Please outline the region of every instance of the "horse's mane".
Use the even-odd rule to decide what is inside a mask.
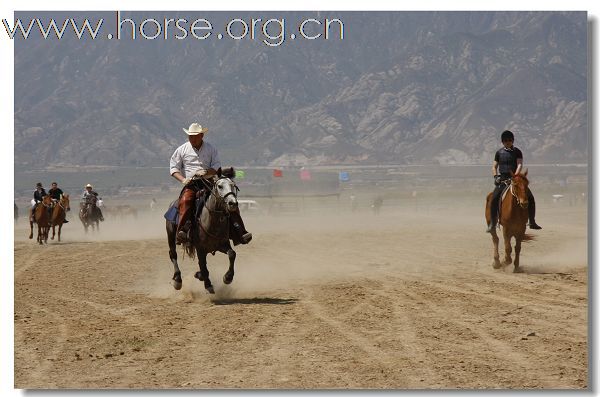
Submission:
[[[528,178],[525,176],[527,175],[521,174],[520,173],[518,174],[513,175],[513,178],[512,178],[514,182],[518,182],[520,178],[521,179],[525,182],[528,183],[529,183]]]

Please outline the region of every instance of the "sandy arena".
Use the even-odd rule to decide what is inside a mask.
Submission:
[[[99,233],[86,236],[74,212],[63,230],[63,241],[41,246],[27,239],[28,225],[21,217],[15,228],[15,388],[391,388],[395,389],[450,388],[530,388],[579,389],[588,387],[587,211],[585,207],[540,208],[538,220],[545,230],[532,232],[538,239],[522,246],[522,273],[512,273],[512,265],[503,270],[492,270],[492,241],[484,226],[482,200],[479,208],[417,210],[383,207],[381,214],[322,211],[274,216],[246,214],[246,224],[255,237],[249,246],[237,246],[236,277],[229,287],[221,280],[228,264],[225,254],[207,258],[216,295],[206,295],[201,283],[193,277],[198,262],[179,256],[184,278],[182,291],[174,291],[161,211],[143,213],[137,221],[107,219]]]

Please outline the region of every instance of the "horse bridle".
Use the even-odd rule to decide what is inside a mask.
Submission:
[[[57,204],[66,212],[67,210],[65,206],[64,207],[61,201],[63,199],[61,199],[57,201]]]
[[[227,193],[222,197],[218,195],[213,191],[216,186],[219,180],[212,186],[203,178],[195,179],[201,181],[205,188],[209,191],[210,195],[214,196],[217,203],[217,207],[222,207],[226,199],[229,195],[233,195],[237,200],[237,192],[239,192],[239,188],[231,179],[223,177],[218,179],[228,179],[233,183],[235,189],[235,193],[233,190]],[[209,212],[214,213],[222,213],[227,211],[212,210],[205,206]]]
[[[514,185],[511,180],[510,185],[510,190],[511,194],[515,197],[519,206],[523,207],[521,199],[520,199],[514,191],[513,187]]]

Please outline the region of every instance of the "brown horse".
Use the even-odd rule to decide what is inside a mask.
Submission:
[[[61,196],[59,201],[55,203],[54,207],[52,211],[51,219],[52,231],[52,235],[51,239],[54,240],[55,236],[55,227],[58,226],[58,241],[60,241],[62,227],[66,217],[66,212],[70,211],[70,203],[68,193]]]
[[[43,197],[42,202],[38,204],[33,215],[33,222],[30,218],[30,232],[29,239],[33,239],[33,226],[34,220],[38,227],[38,231],[37,240],[39,244],[47,243],[49,230],[49,209],[52,203],[51,197],[47,195]]]
[[[525,234],[526,226],[528,219],[528,181],[527,176],[528,170],[524,171],[526,172],[512,175],[506,195],[500,206],[501,208],[498,222],[502,227],[505,250],[505,256],[503,264],[500,262],[498,249],[499,239],[495,228],[491,231],[494,248],[494,260],[493,267],[497,269],[503,266],[511,265],[512,261],[511,255],[512,251],[511,240],[514,237],[516,241],[515,246],[514,272],[519,272],[519,266],[521,246],[522,241],[528,241],[533,239],[532,236]],[[486,220],[488,224],[491,222],[491,205],[492,193],[489,193],[486,200]]]

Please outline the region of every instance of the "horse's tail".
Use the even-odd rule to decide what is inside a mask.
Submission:
[[[531,241],[535,241],[536,237],[534,235],[528,234],[524,234],[522,241],[525,242]]]

